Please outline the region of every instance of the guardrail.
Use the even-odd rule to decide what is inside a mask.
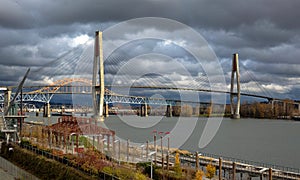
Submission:
[[[198,154],[199,162],[198,167],[203,166],[201,167],[211,164],[216,167],[217,167],[218,173],[222,171],[224,175],[220,175],[225,177],[226,171],[229,177],[237,172],[241,175],[241,179],[243,179],[243,174],[247,174],[248,176],[255,177],[266,177],[271,176],[275,178],[284,179],[292,179],[296,180],[300,179],[300,173],[297,172],[300,171],[296,168],[290,168],[282,166],[278,166],[265,163],[261,163],[252,161],[248,161],[234,158],[225,157],[221,157],[213,154],[204,153],[202,154]],[[190,156],[184,156],[180,158],[182,163],[187,162],[191,164],[192,166],[196,166],[196,155]]]
[[[235,158],[223,156],[207,153],[201,153],[202,157],[203,156],[209,157],[217,159],[221,157],[222,157],[223,160],[228,161],[237,162],[245,164],[249,164],[250,165],[262,167],[276,169],[278,170],[291,172],[296,173],[300,173],[300,169],[298,168],[287,167],[280,165],[276,165],[268,163],[258,162],[253,161],[249,160],[246,160]]]

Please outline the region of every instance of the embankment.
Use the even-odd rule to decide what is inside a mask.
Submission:
[[[48,159],[42,156],[37,155],[25,149],[23,149],[15,145],[10,144],[2,143],[0,155],[11,162],[23,169],[33,174],[37,177],[41,179],[65,179],[84,180],[93,179],[92,177],[85,174],[73,168],[63,164],[51,159]],[[9,148],[11,148],[14,150],[9,150]]]

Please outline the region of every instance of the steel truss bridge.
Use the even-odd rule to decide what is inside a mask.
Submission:
[[[24,91],[16,97],[16,102],[21,102],[21,98],[23,102],[30,102],[49,103],[55,94],[92,94],[92,84],[91,80],[80,78],[67,78],[65,79],[59,80],[49,85],[44,87],[40,86],[28,86],[23,88],[24,90],[29,89],[38,89],[36,90],[28,91]],[[151,98],[139,96],[128,96],[117,94],[113,92],[106,88],[105,87],[104,101],[109,104],[112,103],[138,104],[164,105],[175,105],[177,101],[173,100],[168,100],[161,98]],[[5,97],[4,93],[0,93],[0,103],[4,102]],[[14,93],[11,94],[11,100],[14,95]]]
[[[49,103],[55,94],[92,94],[92,81],[87,79],[81,78],[64,78],[66,79],[59,80],[47,86],[25,86],[23,89],[28,91],[23,91],[23,93],[18,95],[16,99],[17,102],[21,102],[21,97],[23,102],[30,102]],[[173,106],[177,104],[177,102],[183,102],[178,100],[168,100],[161,98],[153,98],[138,96],[128,96],[117,94],[111,91],[107,88],[105,88],[104,101],[109,104],[113,103],[136,104],[162,105],[171,105]],[[212,90],[202,89],[176,88],[166,87],[136,86],[132,86],[131,88],[142,89],[150,89],[173,90],[195,91],[204,92],[220,93],[231,94],[227,91]],[[266,99],[270,101],[273,100],[280,100],[269,97],[244,93],[241,93],[242,96],[256,97]],[[0,103],[4,103],[4,93],[0,93]],[[125,88],[127,87],[117,86],[117,88]],[[12,98],[14,95],[12,92]],[[35,90],[30,90],[31,89],[37,89]]]

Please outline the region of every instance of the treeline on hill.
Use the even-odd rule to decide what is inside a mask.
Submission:
[[[270,103],[265,102],[265,103],[260,102],[256,102],[252,103],[244,102],[241,104],[240,113],[241,117],[256,118],[269,118],[269,119],[281,117],[291,117],[299,114],[299,112],[298,108],[296,108],[291,100],[285,100],[285,102],[283,103],[274,103],[273,105]],[[230,114],[230,106],[227,106],[225,112],[226,114]]]
[[[240,113],[241,117],[254,118],[269,118],[269,119],[273,118],[284,117],[288,118],[297,115],[299,115],[299,111],[298,107],[294,105],[294,101],[290,100],[285,100],[285,101],[278,103],[257,102],[249,103],[246,101],[242,103],[240,109]],[[226,105],[225,110],[223,105],[219,105],[209,104],[205,106],[194,106],[187,104],[182,105],[184,106],[172,106],[172,116],[182,116],[186,117],[197,116],[206,116],[215,115],[219,116],[226,115],[231,115],[230,105]]]
[[[172,109],[172,115],[175,116],[182,116],[186,117],[197,116],[207,116],[212,114],[212,107],[211,105],[201,106],[198,105],[193,107],[193,106],[188,104],[184,104],[181,106],[173,106]],[[222,114],[222,107],[218,106],[214,106],[214,111],[218,114]]]

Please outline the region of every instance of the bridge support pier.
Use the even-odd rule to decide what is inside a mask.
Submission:
[[[50,117],[51,115],[50,103],[48,101],[44,106],[43,118],[44,117]]]
[[[172,117],[172,105],[168,104],[170,105],[167,105],[166,114],[167,117]]]
[[[104,104],[104,111],[103,114],[104,112],[104,117],[108,117],[109,115],[109,106],[107,102],[105,103]]]
[[[238,54],[233,54],[232,68],[231,81],[230,97],[231,111],[231,118],[235,119],[239,119],[240,117],[240,78],[239,69]],[[236,77],[236,82],[237,86],[236,88],[236,92],[234,92],[234,87],[235,75]],[[237,100],[236,105],[234,102],[234,98],[238,99]]]
[[[61,114],[62,116],[65,112],[65,106],[61,106]]]
[[[148,107],[147,103],[143,103],[145,104],[141,104],[140,112],[140,116],[143,117],[147,117],[148,115]]]

